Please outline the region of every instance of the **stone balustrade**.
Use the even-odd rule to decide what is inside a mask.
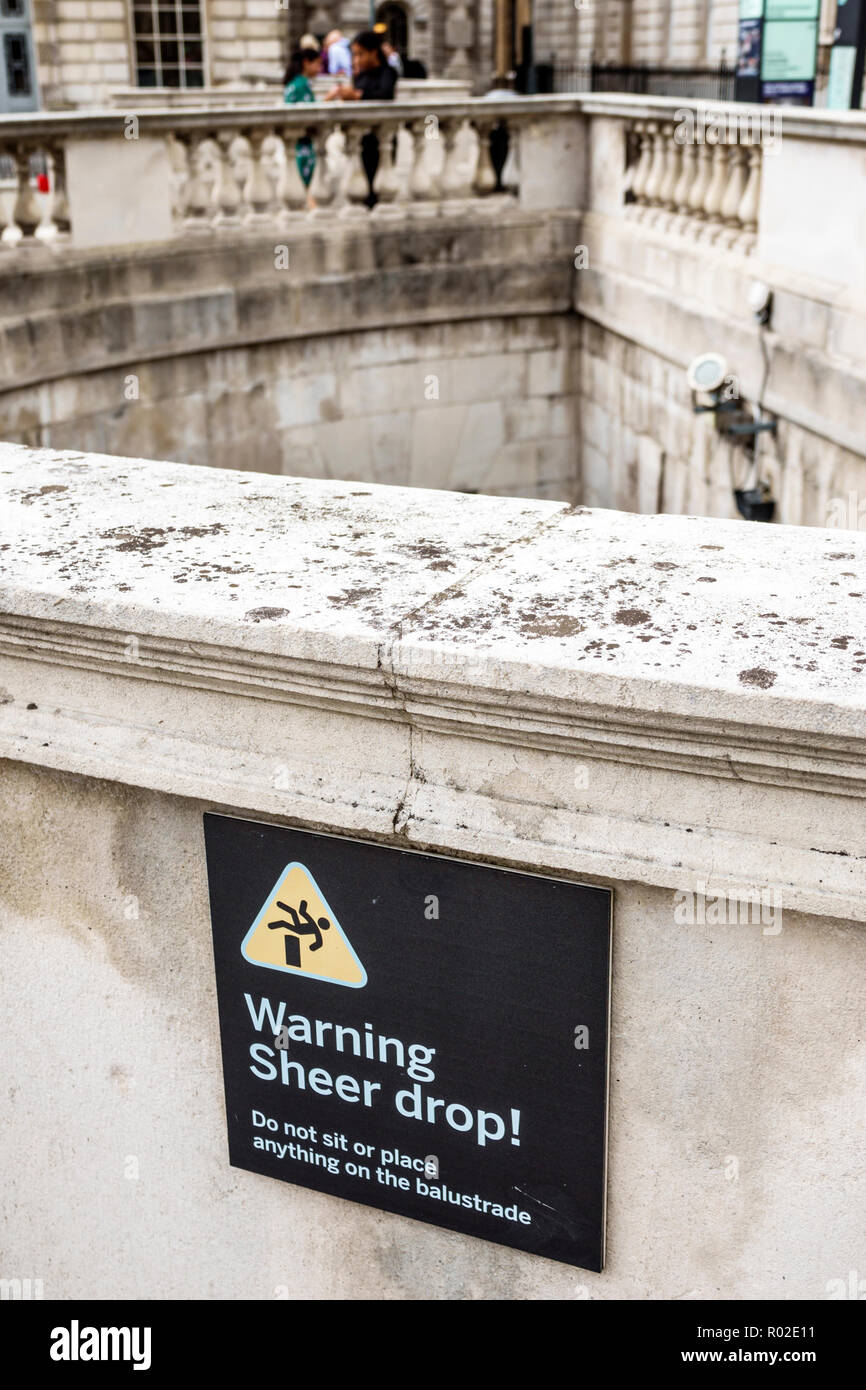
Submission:
[[[514,167],[506,165],[514,116],[485,102],[454,103],[438,112],[426,112],[415,102],[379,104],[328,103],[302,107],[263,105],[255,109],[38,118],[0,123],[0,159],[5,160],[7,180],[0,184],[0,247],[8,249],[68,240],[81,245],[140,242],[213,230],[280,225],[308,217],[427,216],[459,213],[471,205],[493,211],[515,198]],[[295,156],[299,141],[309,143],[315,152],[315,167],[309,191],[302,181]],[[363,163],[372,142],[379,152],[372,184]],[[71,216],[68,190],[70,164],[76,173],[72,201],[82,208],[81,219]],[[34,176],[34,160],[43,168],[44,191]]]
[[[685,119],[628,122],[627,132],[627,169],[624,185],[627,214],[674,235],[713,242],[726,249],[736,248],[749,255],[756,245],[761,171],[765,144],[762,127],[756,132],[754,119],[734,116],[715,127],[703,123],[703,128]]]
[[[197,232],[342,217],[419,217],[498,209],[516,200],[522,208],[611,214],[610,195],[618,218],[668,239],[772,262],[861,284],[863,271],[839,262],[857,260],[844,228],[858,219],[833,218],[832,200],[853,195],[859,208],[866,128],[863,114],[593,94],[504,99],[454,99],[431,91],[428,103],[413,96],[395,103],[317,103],[299,108],[278,105],[268,93],[257,103],[215,105],[213,94],[198,107],[153,109],[144,98],[139,109],[13,116],[0,120],[0,249],[67,241],[81,247],[163,241]],[[309,140],[317,154],[309,197],[293,158],[298,140]],[[371,187],[362,156],[374,136],[380,159]],[[818,194],[816,202],[802,200],[805,177]]]

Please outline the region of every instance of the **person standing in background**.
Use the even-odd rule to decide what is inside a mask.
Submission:
[[[394,99],[397,82],[397,71],[388,62],[382,47],[381,35],[373,30],[363,30],[356,35],[351,44],[353,71],[352,83],[340,85],[327,94],[324,100],[344,100],[389,101]],[[373,185],[379,162],[379,143],[377,135],[368,132],[361,139],[361,159],[370,187],[368,206],[372,208],[377,201]]]
[[[323,48],[325,63],[324,70],[329,75],[333,76],[344,75],[351,78],[352,70],[352,59],[349,44],[339,29],[334,29],[328,33],[324,39]]]
[[[381,22],[374,26],[373,32],[380,36],[381,46],[382,51],[388,63],[396,72],[398,77],[403,75],[403,67],[401,58],[397,50],[389,40],[387,26]]]
[[[316,100],[311,84],[312,80],[318,75],[321,63],[319,52],[312,48],[301,48],[293,54],[286,69],[284,97],[285,104],[311,103]],[[311,140],[306,136],[296,141],[295,152],[296,165],[303,184],[308,191],[307,198],[309,207],[314,206],[308,193],[315,166],[315,151]]]

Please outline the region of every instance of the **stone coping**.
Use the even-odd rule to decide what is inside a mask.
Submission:
[[[675,120],[679,111],[702,111],[709,118],[735,119],[747,128],[767,119],[785,136],[859,143],[866,141],[866,111],[842,111],[615,94],[587,93],[505,98],[454,98],[437,92],[431,107],[457,117],[525,119],[577,115],[649,120]],[[112,108],[66,112],[25,113],[0,116],[0,137],[37,139],[61,135],[123,135],[123,122],[130,113],[138,116],[140,132],[213,128],[244,128],[257,124],[272,124],[278,110],[281,125],[314,126],[318,124],[379,122],[389,119],[423,119],[424,103],[417,100],[380,103],[315,103],[301,107],[279,106],[265,96],[259,106],[146,109],[135,114]]]
[[[866,538],[860,534],[670,516],[647,517],[540,502],[267,475],[0,445],[0,757],[196,799],[212,807],[544,871],[740,897],[759,886],[778,887],[785,909],[866,921],[863,797],[866,793]]]
[[[348,668],[381,669],[383,644],[393,645],[396,666],[408,676],[483,689],[514,703],[552,699],[570,705],[612,705],[628,713],[730,721],[750,728],[854,740],[866,738],[866,538],[859,533],[672,516],[644,516],[568,507],[558,503],[284,477],[0,445],[0,488],[7,541],[0,558],[2,612],[32,625],[69,623],[110,633],[231,647],[237,660],[317,660]]]

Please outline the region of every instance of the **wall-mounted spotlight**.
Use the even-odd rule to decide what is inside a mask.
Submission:
[[[744,519],[769,522],[774,514],[775,504],[769,484],[757,476],[756,437],[765,432],[776,434],[776,419],[764,420],[762,410],[752,411],[740,398],[735,375],[729,375],[726,360],[721,353],[709,352],[694,358],[685,372],[692,395],[692,407],[695,414],[712,413],[716,429],[720,434],[741,440],[750,457],[749,477],[745,488],[733,488],[737,508]],[[749,298],[757,319],[760,313],[767,316],[758,322],[767,323],[773,296],[766,286],[753,287],[754,299]]]
[[[720,353],[710,352],[696,357],[689,366],[686,374],[689,385],[693,393],[707,393],[715,396],[725,384],[727,373],[727,361]],[[715,408],[704,406],[703,411]]]
[[[749,306],[757,323],[762,326],[768,325],[772,310],[773,293],[770,287],[760,281],[754,281],[748,293],[748,300]]]
[[[694,358],[686,372],[693,399],[692,407],[695,414],[709,413],[716,416],[716,427],[720,433],[752,439],[761,432],[776,433],[776,419],[764,420],[758,411],[758,419],[748,411],[740,397],[735,376],[728,375],[726,359],[721,353],[709,352]],[[698,395],[709,397],[709,403],[700,403]]]

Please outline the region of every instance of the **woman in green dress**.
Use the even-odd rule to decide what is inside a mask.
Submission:
[[[290,59],[285,76],[284,102],[288,104],[315,102],[315,96],[310,82],[318,74],[320,67],[320,54],[311,48],[302,48],[295,52]],[[308,190],[315,166],[315,153],[312,141],[307,137],[297,140],[295,157],[299,175]]]

